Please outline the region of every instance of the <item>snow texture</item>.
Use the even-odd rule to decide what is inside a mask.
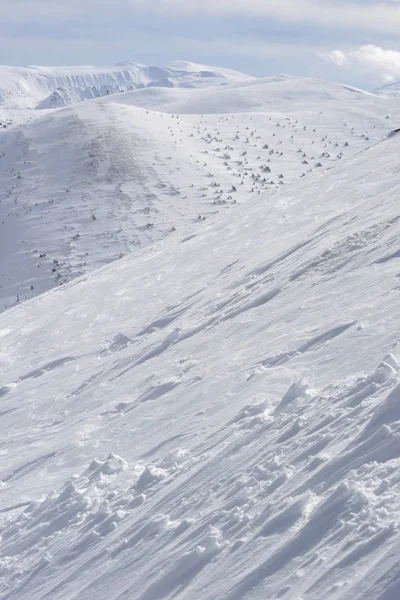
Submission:
[[[12,297],[32,281],[33,294],[49,290],[0,313],[0,489],[0,600],[217,600],[398,600],[400,593],[400,389],[399,136],[388,136],[398,113],[395,100],[319,81],[284,78],[268,82],[244,82],[210,90],[146,89],[96,99],[43,113],[1,132],[1,211],[4,231],[0,243],[5,304],[15,304]],[[116,253],[124,251],[129,255],[113,261]]]

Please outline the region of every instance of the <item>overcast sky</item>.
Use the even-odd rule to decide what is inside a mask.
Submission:
[[[164,65],[178,59],[228,67],[257,76],[265,76],[283,73],[332,79],[371,89],[387,82],[400,79],[400,0],[102,0],[0,0],[0,63],[18,65],[40,64],[49,65],[93,64],[108,65],[127,60],[148,64]]]

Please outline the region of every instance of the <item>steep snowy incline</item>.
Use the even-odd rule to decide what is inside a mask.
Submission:
[[[309,93],[304,101],[293,104],[284,113],[280,102],[271,103],[265,89],[265,104],[269,112],[243,112],[227,115],[169,115],[101,99],[50,113],[28,124],[0,131],[0,309],[10,306],[105,264],[169,234],[181,233],[196,220],[200,226],[203,220],[238,204],[256,202],[262,194],[267,193],[272,206],[276,191],[301,179],[316,177],[368,146],[381,140],[389,132],[389,123],[382,108],[383,100],[364,94],[355,105],[349,105],[346,94],[338,101],[326,101],[323,112],[317,84],[313,101]],[[222,98],[215,92],[215,105],[219,106]],[[244,106],[247,88],[241,87]],[[295,81],[293,93],[301,91]]]
[[[325,174],[280,191],[271,206],[267,198],[200,224],[191,234],[164,241],[0,315],[2,500],[0,518],[1,600],[118,600],[264,600],[397,600],[399,596],[400,424],[399,350],[400,284],[399,138],[395,135]]]

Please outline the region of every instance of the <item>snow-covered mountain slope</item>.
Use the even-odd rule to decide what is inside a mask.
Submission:
[[[374,93],[378,95],[387,96],[392,96],[397,97],[400,93],[400,82],[396,81],[398,82],[391,83],[383,86],[374,90]]]
[[[201,152],[186,134],[183,144],[174,143],[169,118],[160,115],[154,116],[133,107],[90,103],[52,113],[26,126],[6,130],[1,138],[2,156],[0,160],[1,185],[0,220],[3,233],[0,244],[1,284],[0,296],[6,305],[43,291],[91,269],[101,266],[197,219],[200,209],[215,212],[210,203],[203,199],[204,193],[190,188],[195,180],[198,187],[211,184]],[[227,187],[232,175],[222,175]]]
[[[206,65],[181,60],[170,63],[165,69],[173,73],[175,77],[184,79],[187,77],[199,77],[206,80],[209,78],[224,80],[225,83],[242,82],[249,82],[255,78],[231,69]],[[198,81],[196,78],[196,84]]]
[[[132,106],[132,94],[120,94],[55,111],[35,113],[43,116],[23,125],[0,130],[0,310],[40,293],[171,234],[181,234],[195,221],[201,221],[238,204],[258,201],[265,194],[272,207],[276,191],[303,178],[320,177],[323,173],[363,149],[383,139],[400,117],[399,107],[388,100],[319,81],[275,78],[267,83],[231,86],[205,94],[204,90],[190,90],[181,115],[172,115]],[[258,99],[258,110],[249,113],[248,98]],[[201,102],[210,113],[189,114],[200,108]],[[234,108],[238,113],[224,114],[224,106]],[[177,97],[182,90],[169,91]]]
[[[0,597],[4,600],[74,599],[197,600],[397,600],[399,596],[400,411],[399,354],[400,287],[399,136],[393,136],[321,175],[281,189],[271,202],[267,194],[222,216],[199,223],[188,235],[168,239],[0,315],[1,429]]]
[[[71,88],[59,87],[46,98],[35,107],[40,110],[47,109],[54,109],[61,108],[86,100],[119,93],[125,91],[125,90],[118,85],[113,84],[111,85],[104,85],[97,87],[95,86],[83,88]]]
[[[232,83],[219,89],[205,89],[199,90],[181,89],[147,88],[130,91],[109,100],[159,110],[166,110],[172,113],[230,113],[247,111],[251,112],[258,111],[264,112],[271,109],[292,110],[307,109],[320,103],[320,108],[322,112],[325,106],[340,105],[343,109],[347,103],[350,109],[354,106],[377,102],[379,98],[375,94],[348,86],[318,79],[282,76]]]
[[[0,103],[42,108],[58,108],[73,102],[78,98],[86,100],[90,91],[96,90],[99,95],[106,95],[119,91],[152,85],[171,87],[179,86],[190,87],[218,86],[239,81],[249,81],[253,78],[241,73],[227,69],[206,66],[182,61],[178,61],[166,67],[150,67],[129,62],[111,67],[102,68],[89,66],[69,67],[50,67],[32,66],[24,68],[0,66]],[[58,91],[58,103],[53,100]]]

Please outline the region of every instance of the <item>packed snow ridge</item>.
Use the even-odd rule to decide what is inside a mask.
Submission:
[[[4,298],[12,306],[0,313],[0,482],[0,600],[265,600],[397,600],[400,596],[400,333],[400,288],[399,135],[388,135],[400,122],[396,100],[316,80],[273,78],[203,90],[146,88],[54,110],[2,131],[2,226],[9,237],[0,236]],[[13,302],[11,292],[29,284],[48,291],[25,302]],[[114,260],[123,247],[127,255]]]

